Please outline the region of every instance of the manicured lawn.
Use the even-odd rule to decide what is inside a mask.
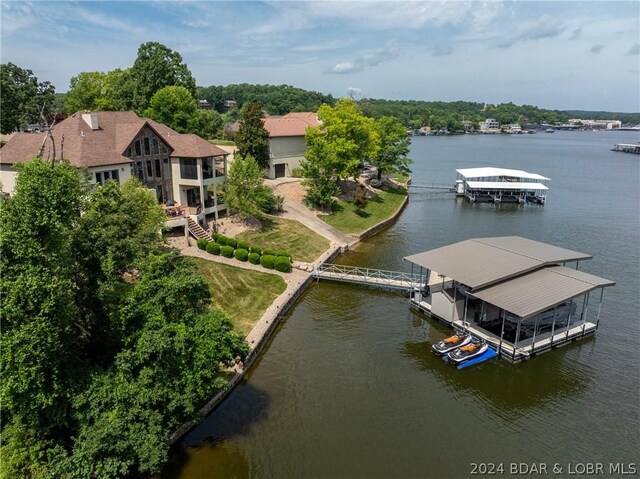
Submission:
[[[212,298],[212,307],[223,309],[233,320],[237,329],[245,335],[249,333],[253,326],[262,316],[264,312],[272,303],[286,288],[286,283],[281,277],[277,275],[238,268],[199,258],[193,258],[196,262],[200,273],[208,283]]]
[[[332,226],[348,234],[359,234],[372,227],[378,223],[392,216],[399,207],[406,196],[406,190],[402,189],[389,189],[380,192],[377,196],[370,198],[367,206],[359,213],[352,203],[341,200],[337,200],[333,207],[332,215],[319,216],[321,219]]]
[[[251,245],[265,249],[269,248],[278,251],[283,250],[289,252],[295,261],[311,262],[318,258],[321,254],[329,248],[330,244],[329,240],[319,235],[297,221],[280,218],[269,218],[270,222],[257,231],[247,231],[237,235],[236,239],[247,241]]]

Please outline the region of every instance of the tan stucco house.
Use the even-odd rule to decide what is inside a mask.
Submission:
[[[88,169],[92,182],[101,184],[110,179],[123,183],[131,176],[136,176],[149,188],[153,190],[159,203],[171,205],[177,203],[181,207],[169,223],[183,223],[189,215],[199,221],[204,220],[206,214],[216,214],[226,208],[223,199],[222,190],[227,171],[227,152],[194,134],[180,134],[163,124],[138,116],[133,112],[77,112],[53,127],[52,132],[55,142],[56,154],[59,158],[64,137],[63,154],[73,166]],[[37,155],[44,143],[43,159],[52,155],[52,145],[46,133],[16,133],[0,151],[0,180],[3,193],[11,194],[15,188],[16,164],[27,162]]]
[[[270,179],[292,176],[292,169],[299,167],[306,151],[305,132],[308,127],[320,125],[316,113],[308,112],[290,113],[280,117],[267,117],[264,121],[264,127],[269,133],[269,144],[270,160],[266,175]]]

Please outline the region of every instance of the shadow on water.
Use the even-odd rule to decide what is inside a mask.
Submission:
[[[594,341],[594,337],[586,338],[580,342],[541,356],[534,357],[524,363],[513,364],[501,359],[496,359],[465,370],[460,370],[432,352],[432,345],[445,336],[438,333],[429,335],[438,337],[422,342],[406,342],[401,347],[401,353],[406,357],[413,359],[421,370],[430,372],[447,385],[451,390],[468,391],[489,405],[498,415],[511,417],[527,415],[533,410],[540,410],[553,403],[570,397],[574,400],[588,389],[590,380],[588,373],[581,365],[571,361],[567,353],[574,348],[584,347],[586,343]],[[429,328],[431,332],[439,329]]]
[[[243,381],[231,395],[180,442],[173,448],[168,466],[157,479],[175,479],[197,477],[210,477],[215,469],[216,477],[235,478],[250,477],[250,466],[240,450],[233,446],[230,440],[243,436],[249,436],[255,425],[266,420],[270,401],[269,394],[247,382]]]

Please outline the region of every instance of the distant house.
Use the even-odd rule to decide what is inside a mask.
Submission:
[[[153,190],[158,202],[170,205],[177,203],[180,207],[175,215],[184,219],[190,215],[202,222],[205,215],[226,209],[223,199],[222,190],[227,170],[227,152],[194,134],[180,134],[165,125],[146,118],[139,117],[133,112],[77,112],[53,127],[52,132],[55,141],[56,155],[60,156],[64,136],[63,156],[74,166],[87,169],[91,176],[91,182],[102,185],[109,179],[122,183],[132,176],[138,177],[148,188]],[[43,159],[52,154],[52,146],[47,134],[43,133],[16,133],[0,151],[0,178],[3,193],[11,194],[15,188],[16,164],[27,162],[37,155],[44,141]]]
[[[280,117],[266,117],[263,124],[269,135],[269,146],[270,160],[266,175],[271,179],[291,176],[293,168],[298,168],[306,152],[305,133],[307,128],[320,125],[316,113],[308,112],[291,113]]]
[[[213,106],[208,100],[204,99],[199,99],[198,102],[198,108],[200,109],[209,110],[213,109]]]
[[[237,107],[237,102],[234,100],[225,100],[224,103],[224,111],[226,112],[233,109]]]
[[[481,133],[500,133],[500,123],[494,119],[489,118],[479,123],[479,128]]]

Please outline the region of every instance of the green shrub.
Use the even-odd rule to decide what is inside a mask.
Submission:
[[[211,254],[214,255],[219,255],[221,251],[221,245],[216,242],[209,242],[206,247],[206,251]]]
[[[250,248],[248,242],[244,241],[238,241],[237,245],[237,249],[242,249],[249,250]]]
[[[276,254],[277,257],[284,257],[289,259],[289,261],[292,261],[292,257],[291,256],[288,252],[284,251],[277,251]]]
[[[227,240],[229,239],[225,236],[219,233],[218,238],[216,238],[216,242],[220,244],[222,246],[227,245]]]
[[[263,257],[265,255],[276,256],[276,254],[275,250],[271,249],[264,249],[262,252]]]
[[[252,247],[249,249],[250,253],[254,254],[255,252],[259,257],[262,253],[261,249],[257,247]]]
[[[206,248],[209,242],[208,239],[204,238],[201,238],[197,240],[197,247],[202,250],[206,250]]]
[[[251,252],[248,257],[249,262],[256,265],[260,264],[260,255],[257,253]]]
[[[211,235],[214,240],[214,241],[219,243],[218,239],[222,236],[220,233],[215,232],[211,234]]]
[[[295,167],[291,169],[291,177],[297,178],[301,178],[304,176],[303,171],[301,167]]]
[[[268,269],[272,269],[274,268],[275,256],[271,255],[262,255],[260,259],[260,264],[264,267]]]
[[[279,256],[275,258],[274,266],[277,271],[284,272],[290,272],[292,268],[291,263],[288,258],[281,256]]]
[[[221,255],[228,258],[232,258],[233,256],[234,250],[235,249],[230,246],[226,245],[225,246],[221,246],[220,251]]]
[[[238,241],[234,238],[226,238],[226,245],[231,247],[234,249],[236,249],[238,244]]]
[[[236,259],[243,262],[248,260],[248,256],[249,254],[247,250],[242,248],[240,248],[236,250],[235,255]]]

